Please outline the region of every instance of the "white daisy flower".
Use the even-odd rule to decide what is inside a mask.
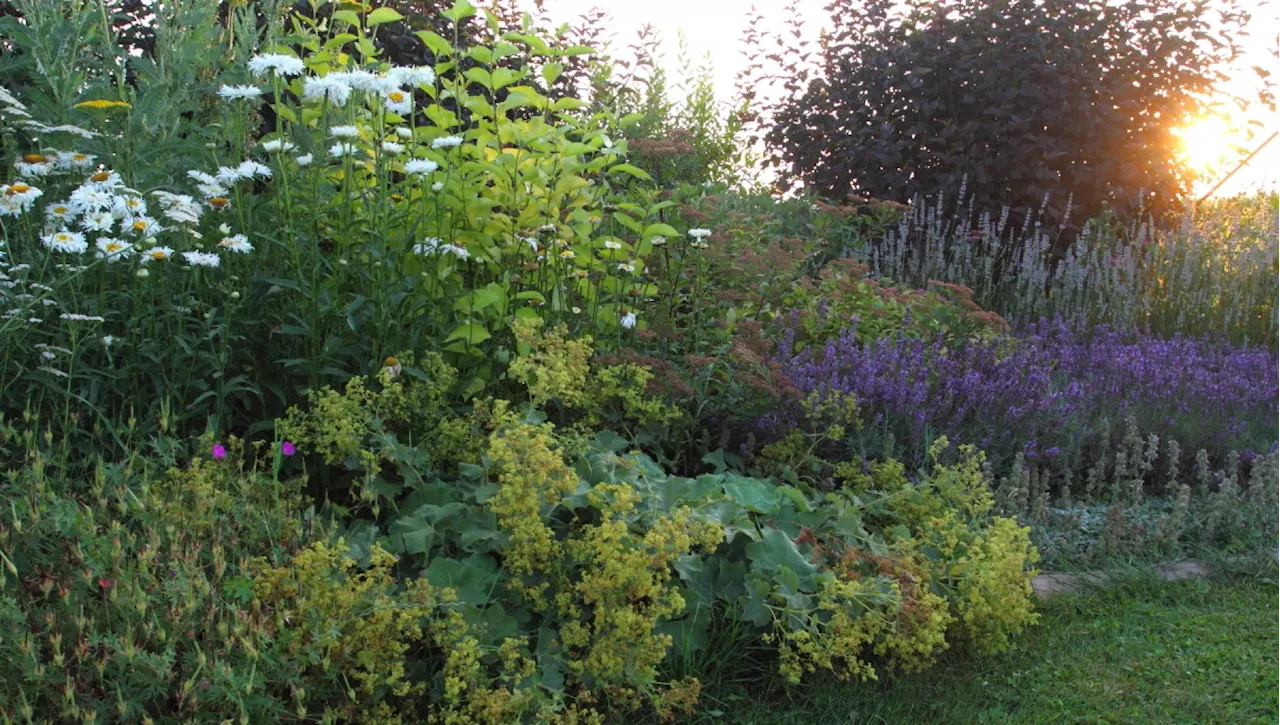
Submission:
[[[29,209],[34,203],[37,198],[44,194],[41,190],[22,182],[15,182],[12,184],[0,185],[0,216],[10,215],[15,216]]]
[[[92,187],[81,186],[70,194],[68,200],[76,213],[89,213],[109,209],[114,203],[116,197],[108,192]]]
[[[433,149],[459,147],[464,141],[463,136],[454,135],[435,138],[431,144]]]
[[[620,263],[616,266],[619,270],[627,273],[635,273],[635,265],[632,263]]]
[[[220,166],[214,177],[216,183],[227,186],[231,186],[249,177],[238,167]]]
[[[146,201],[139,197],[126,195],[124,196],[118,196],[114,199],[112,207],[112,214],[121,219],[130,220],[133,216],[145,215],[147,211]]]
[[[381,149],[385,152],[392,154],[399,154],[403,153],[405,148],[404,145],[398,143],[387,141],[381,142]]]
[[[353,144],[347,143],[336,143],[329,148],[328,152],[331,157],[338,158],[349,156],[354,156],[358,151],[358,147]]]
[[[688,231],[689,236],[697,240],[701,240],[711,235],[711,230],[702,228],[695,228]]]
[[[105,211],[96,211],[87,214],[82,218],[80,223],[81,227],[87,231],[102,232],[110,232],[115,223],[115,218],[112,213]]]
[[[410,127],[400,126],[395,129],[396,136],[403,140],[407,140],[413,137],[413,131]]]
[[[558,253],[558,256],[562,259],[567,260],[571,260],[576,257],[576,253],[572,250],[566,249]]]
[[[269,53],[257,55],[250,59],[247,65],[250,72],[255,76],[260,76],[272,71],[278,77],[298,75],[305,71],[305,64],[299,59],[289,55]]]
[[[440,250],[444,253],[452,254],[464,260],[470,259],[471,255],[465,247],[455,242],[453,242],[443,246]]]
[[[440,166],[435,162],[428,159],[419,159],[415,158],[405,162],[404,169],[406,174],[423,176],[437,170]]]
[[[48,248],[56,252],[69,253],[82,253],[87,250],[88,245],[83,234],[65,229],[54,233],[42,236],[40,241]]]
[[[312,163],[314,158],[312,153],[308,153],[303,155],[298,156],[295,160],[299,166],[304,167]]]
[[[210,185],[215,185],[220,183],[218,179],[214,176],[205,172],[197,170],[187,170],[187,176],[192,179],[201,184]]]
[[[191,224],[197,224],[204,211],[192,196],[171,193],[163,191],[156,191],[151,193],[160,201],[163,215],[167,218],[178,223]]]
[[[578,314],[581,314],[582,311],[580,307],[574,306],[570,308],[574,315]]]
[[[237,170],[244,179],[257,178],[272,178],[272,171],[270,167],[257,161],[251,160],[247,160],[238,165]]]
[[[125,227],[125,231],[137,234],[145,239],[153,236],[163,230],[162,226],[154,219],[146,216],[137,216]]]
[[[432,190],[436,192],[442,191],[445,187],[444,181],[437,181],[432,184]]]
[[[93,174],[82,184],[81,188],[92,188],[103,191],[110,191],[122,185],[123,181],[118,173],[112,170],[101,170]]]
[[[250,85],[222,85],[217,92],[218,96],[225,100],[231,101],[238,100],[251,100],[259,98],[263,92],[261,89]]]
[[[245,254],[252,252],[254,247],[248,240],[247,236],[243,234],[237,234],[225,238],[218,242],[218,246],[226,249],[234,253]]]
[[[167,261],[173,256],[174,252],[172,248],[165,246],[154,246],[142,252],[141,259],[143,264],[153,261]]]
[[[620,250],[622,247],[621,243],[613,240],[606,240],[604,243],[604,248],[612,250]]]
[[[95,255],[99,258],[104,258],[111,262],[115,262],[133,256],[136,251],[132,245],[122,240],[110,237],[101,237],[96,241],[95,245],[98,251]]]
[[[620,323],[623,328],[630,329],[635,327],[637,322],[637,318],[634,312],[628,312],[621,316]]]
[[[181,253],[183,257],[189,265],[193,266],[210,267],[218,267],[220,264],[220,258],[217,254],[195,251]]]
[[[273,139],[261,142],[262,149],[268,153],[276,153],[284,151],[289,151],[295,149],[296,145],[284,139]]]
[[[422,66],[415,67],[395,66],[388,71],[387,76],[400,86],[411,86],[430,85],[435,82],[436,75],[432,67]]]
[[[111,335],[104,335],[101,339],[104,346],[110,348],[115,342],[116,338]]]
[[[437,237],[426,237],[422,243],[417,244],[412,248],[415,254],[425,255],[434,252],[443,244],[443,240]]]
[[[68,223],[76,216],[75,212],[70,205],[64,203],[62,204],[56,204],[46,208],[46,217],[52,222],[61,222],[64,224]]]
[[[384,94],[399,87],[397,82],[388,75],[375,73],[363,70],[356,70],[342,73],[338,75],[355,89],[369,93]]]
[[[406,116],[412,113],[413,107],[413,102],[412,95],[404,91],[397,89],[393,89],[383,96],[385,109],[390,112],[402,116]]]
[[[231,192],[225,186],[216,183],[214,184],[198,184],[196,188],[205,199],[224,198]]]
[[[344,107],[351,94],[352,88],[348,81],[336,72],[322,77],[309,77],[304,82],[303,98],[307,100],[320,99],[325,99],[336,107]]]
[[[96,161],[96,156],[89,154],[78,152],[58,152],[56,158],[56,163],[60,169],[69,170],[81,170],[93,168]]]
[[[358,136],[359,130],[356,126],[350,125],[339,125],[330,128],[330,135],[334,138],[354,138]]]
[[[15,169],[20,176],[27,177],[42,177],[47,175],[55,169],[57,158],[38,153],[31,153],[23,156],[14,163]]]

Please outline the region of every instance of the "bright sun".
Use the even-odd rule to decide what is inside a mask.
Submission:
[[[1225,119],[1215,116],[1206,116],[1194,120],[1188,125],[1177,132],[1181,138],[1180,154],[1191,170],[1201,175],[1218,171],[1233,154],[1233,147],[1236,141],[1236,131]]]

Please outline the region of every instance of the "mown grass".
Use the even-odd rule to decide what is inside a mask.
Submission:
[[[1148,578],[1135,578],[1115,587],[1085,595],[1061,596],[1041,605],[1042,623],[1021,636],[1009,653],[983,658],[952,652],[935,668],[918,675],[883,677],[879,683],[823,683],[796,690],[712,686],[703,698],[706,711],[696,721],[744,725],[849,725],[867,723],[1109,723],[1275,723],[1280,715],[1277,690],[1277,587],[1273,575],[1244,579],[1164,583]]]

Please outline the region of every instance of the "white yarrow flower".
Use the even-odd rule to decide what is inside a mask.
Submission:
[[[701,240],[711,235],[711,230],[702,228],[695,228],[688,231],[689,236],[697,240]]]
[[[330,135],[335,138],[354,138],[358,136],[359,132],[358,128],[353,125],[339,125],[330,128]]]
[[[403,140],[407,140],[413,137],[413,131],[411,128],[404,126],[398,126],[395,130],[396,135]]]

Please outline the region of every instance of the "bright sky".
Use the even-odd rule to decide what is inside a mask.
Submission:
[[[640,27],[648,23],[658,30],[664,42],[665,60],[668,69],[675,66],[678,34],[683,32],[692,57],[698,61],[709,52],[712,56],[718,99],[727,100],[734,96],[734,77],[745,63],[739,43],[746,21],[746,11],[753,4],[747,0],[546,0],[547,11],[556,22],[572,22],[589,9],[599,6],[608,11],[618,47],[630,45]],[[1246,91],[1258,81],[1248,67],[1259,65],[1272,69],[1272,84],[1280,79],[1280,69],[1267,51],[1276,49],[1280,30],[1280,0],[1244,0],[1254,14],[1250,37],[1244,40],[1248,55],[1231,74],[1244,79],[1244,85],[1233,85],[1232,91]],[[1280,180],[1280,138],[1277,138],[1220,190],[1218,194],[1230,194],[1260,188],[1275,188]],[[1187,137],[1193,159],[1210,158],[1224,154],[1227,138],[1241,145],[1247,144],[1238,134],[1224,133],[1222,125],[1192,128]],[[826,0],[800,0],[798,9],[813,37],[827,16],[823,10]],[[758,0],[755,5],[777,27],[784,19],[785,0]],[[1255,109],[1256,117],[1266,125],[1251,145],[1255,147],[1273,131],[1280,130],[1280,122],[1275,115]],[[1224,158],[1212,167],[1219,169],[1215,178],[1225,175],[1235,165]],[[1233,118],[1233,123],[1242,123],[1241,119]]]

